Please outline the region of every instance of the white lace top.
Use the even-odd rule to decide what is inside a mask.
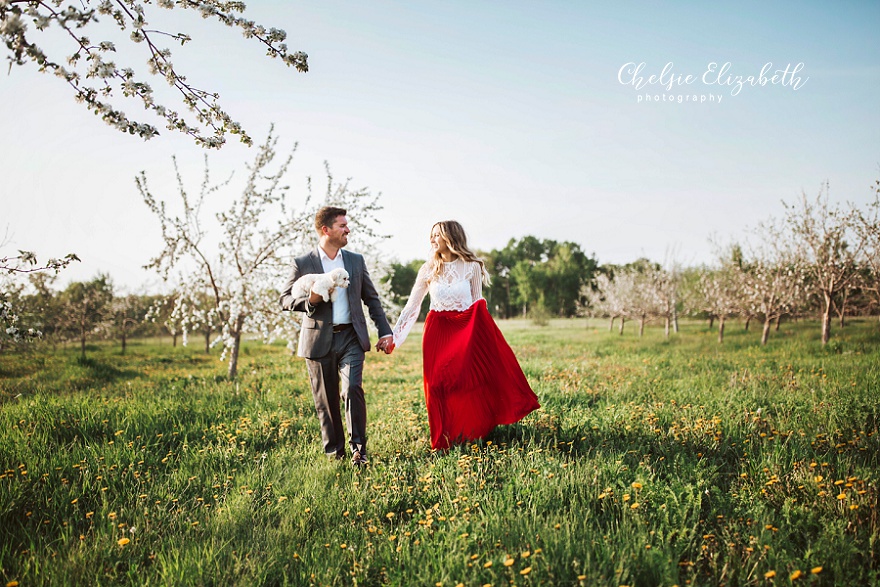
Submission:
[[[402,311],[393,331],[393,341],[396,347],[403,343],[418,318],[424,297],[429,291],[431,299],[430,309],[434,311],[465,311],[482,297],[482,275],[479,263],[466,261],[458,258],[451,262],[444,262],[439,276],[433,276],[431,264],[427,262],[420,268],[415,284],[406,305]]]

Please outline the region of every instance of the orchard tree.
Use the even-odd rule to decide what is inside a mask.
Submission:
[[[863,210],[853,208],[854,216],[855,230],[863,246],[862,251],[863,255],[862,291],[871,296],[874,305],[880,306],[880,179],[872,187],[875,195],[873,201]]]
[[[610,318],[609,327],[609,332],[613,331],[615,319],[620,318],[619,333],[623,334],[624,325],[626,316],[626,298],[620,286],[620,282],[607,271],[599,274],[594,278],[594,287],[582,286],[582,294],[586,299],[591,315]]]
[[[182,292],[175,290],[168,294],[158,296],[148,309],[145,318],[151,322],[159,324],[172,338],[172,346],[176,348],[178,337],[182,335],[182,327],[180,315],[175,314],[175,309],[178,307],[177,298],[182,295]]]
[[[63,327],[70,337],[78,339],[81,347],[81,359],[86,360],[86,344],[89,338],[101,335],[110,314],[110,308],[113,298],[113,287],[108,275],[101,274],[88,282],[72,282],[61,294],[64,311],[62,319]]]
[[[126,98],[161,119],[168,130],[183,132],[203,147],[219,147],[224,144],[226,133],[238,134],[243,142],[251,144],[250,136],[221,107],[218,94],[197,87],[173,65],[171,51],[159,41],[183,45],[191,41],[191,37],[183,32],[171,33],[153,28],[149,21],[160,18],[160,10],[184,9],[192,11],[204,18],[240,30],[245,37],[263,45],[268,55],[302,72],[308,71],[307,55],[301,51],[289,52],[285,43],[286,33],[278,28],[267,28],[243,17],[245,3],[217,0],[157,0],[156,4],[131,0],[0,0],[0,38],[9,51],[10,67],[33,62],[41,71],[57,77],[69,86],[75,99],[118,130],[148,139],[160,134],[155,126],[129,118],[118,103]],[[150,74],[166,82],[177,101],[171,103],[156,98],[153,88],[133,66],[139,52]],[[58,48],[58,38],[49,42],[49,29],[57,28],[64,48]],[[184,116],[178,111],[184,107],[192,113]],[[117,53],[117,42],[122,42],[122,53]]]
[[[660,267],[653,268],[648,275],[650,280],[648,292],[652,298],[650,305],[653,309],[654,315],[664,320],[664,335],[668,339],[671,327],[678,333],[677,312],[677,304],[679,300],[679,273],[674,263],[671,269]]]
[[[862,249],[862,241],[855,233],[855,215],[850,211],[841,210],[839,206],[830,204],[828,200],[829,185],[826,181],[815,200],[810,200],[804,193],[799,203],[790,205],[783,202],[786,209],[785,226],[792,238],[792,245],[799,261],[803,263],[804,274],[808,284],[821,303],[821,338],[823,346],[830,339],[831,325],[831,314],[836,303],[840,303],[839,297],[858,277],[858,262]]]
[[[697,278],[690,283],[686,297],[687,312],[693,315],[703,315],[719,320],[718,335],[718,342],[723,344],[726,319],[746,314],[746,306],[742,248],[738,244],[724,245],[714,243],[715,253],[718,261],[716,267],[699,269]]]
[[[272,171],[277,140],[270,131],[265,143],[260,146],[254,163],[247,166],[249,171],[244,190],[228,209],[215,215],[215,241],[210,240],[200,211],[206,196],[227,186],[230,180],[216,184],[211,181],[207,161],[199,198],[191,201],[179,172],[177,178],[182,214],[174,215],[167,211],[165,201],[156,199],[149,190],[145,172],[136,177],[136,184],[147,206],[160,219],[164,248],[147,266],[167,279],[171,271],[179,269],[182,276],[176,288],[182,293],[175,300],[175,311],[189,317],[180,321],[184,332],[197,328],[200,319],[195,314],[203,311],[194,301],[204,292],[209,292],[212,308],[223,324],[217,340],[224,345],[223,359],[228,356],[228,378],[236,377],[241,339],[246,332],[257,334],[266,342],[282,337],[294,345],[298,328],[296,318],[282,313],[278,304],[278,285],[289,270],[289,251],[301,252],[316,242],[313,222],[315,207],[311,205],[311,188],[301,210],[289,210],[286,203],[287,186],[281,183],[292,161],[293,151]],[[375,212],[379,210],[378,198],[365,189],[355,190],[349,188],[349,182],[335,183],[328,167],[326,204],[347,208],[354,239],[365,251],[380,237],[375,231]],[[377,272],[378,282],[383,273]]]
[[[128,294],[121,296],[115,297],[110,304],[108,322],[112,335],[120,341],[122,355],[126,352],[128,339],[139,331],[145,322],[150,305],[150,300],[145,296],[133,294]]]
[[[51,258],[41,263],[34,252],[19,250],[17,255],[3,254],[0,258],[0,351],[11,343],[17,344],[24,343],[40,338],[43,333],[38,327],[23,325],[21,314],[24,301],[24,284],[19,281],[25,276],[32,277],[51,272],[57,273],[71,263],[80,259],[74,254],[69,254],[62,258]],[[8,231],[0,244],[0,249],[5,248],[9,241]]]
[[[782,222],[772,218],[760,224],[754,231],[759,240],[758,245],[749,251],[748,260],[742,262],[743,270],[742,275],[745,298],[744,310],[747,314],[761,317],[763,323],[761,344],[766,346],[769,336],[770,326],[775,321],[778,327],[780,317],[792,313],[805,306],[808,290],[806,285],[807,269],[804,250],[789,238],[790,225],[788,219]]]

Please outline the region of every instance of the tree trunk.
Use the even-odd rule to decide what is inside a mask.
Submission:
[[[210,353],[210,340],[211,330],[206,330],[204,334],[205,334],[205,353],[208,354]]]
[[[761,342],[762,345],[766,345],[769,335],[771,321],[769,318],[765,318],[763,325],[762,337]]]
[[[613,331],[614,323],[616,317],[614,316],[612,316],[610,322],[609,328],[609,332],[611,332]]]
[[[839,327],[844,329],[845,323],[845,315],[848,299],[850,288],[846,288],[841,295],[841,304],[834,304],[835,311],[838,315],[839,319]]]
[[[752,316],[750,315],[746,317],[744,328],[744,329],[747,333],[749,330],[750,321],[752,320]]]
[[[821,340],[823,345],[827,344],[830,338],[831,308],[831,299],[827,292],[824,296],[825,305],[822,317],[822,329]]]
[[[645,319],[643,316],[639,321],[639,335],[640,339],[643,336],[645,323]]]
[[[177,344],[177,341],[178,335],[176,332],[172,334],[173,344],[172,346],[176,348]]]
[[[122,327],[121,336],[121,340],[122,350],[121,354],[125,354],[126,350],[127,342],[125,326]]]
[[[714,316],[709,316],[709,328],[710,330],[713,329],[714,325]]]
[[[665,326],[664,330],[665,338],[669,339],[670,331],[671,321],[670,317],[667,316],[665,320]]]
[[[781,319],[781,315],[776,317],[775,322],[774,330],[777,332],[779,331]]]
[[[228,380],[234,380],[237,374],[237,367],[241,338],[241,332],[245,316],[241,315],[236,320],[233,335],[233,346],[230,355],[228,374]]]
[[[723,315],[719,317],[718,343],[723,343],[724,330],[725,324],[725,319]]]
[[[84,361],[86,358],[86,333],[84,329],[83,331],[82,329],[80,338],[81,346],[81,359]]]
[[[620,318],[619,333],[622,337],[624,330],[625,318],[622,316]]]
[[[674,307],[673,310],[673,329],[676,334],[680,333],[679,332],[679,324],[677,311]]]

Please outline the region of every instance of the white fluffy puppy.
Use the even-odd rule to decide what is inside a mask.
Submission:
[[[322,297],[325,302],[330,301],[335,301],[337,297],[339,288],[347,288],[350,282],[349,275],[345,269],[337,268],[328,273],[318,274],[307,274],[302,276],[293,283],[292,290],[293,297],[303,297],[307,296],[313,291]]]

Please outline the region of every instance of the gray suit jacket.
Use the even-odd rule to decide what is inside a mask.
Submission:
[[[297,352],[298,356],[317,359],[330,352],[332,344],[332,321],[333,315],[331,302],[320,302],[313,307],[307,304],[308,297],[293,297],[292,292],[293,283],[302,275],[314,273],[324,273],[318,249],[316,248],[310,252],[294,260],[290,275],[281,295],[280,302],[283,310],[305,312]],[[343,257],[343,264],[350,277],[350,286],[340,292],[348,295],[352,324],[362,347],[365,352],[370,350],[370,340],[362,303],[366,304],[371,318],[377,327],[380,337],[392,334],[392,330],[387,320],[375,287],[370,278],[363,256],[343,250],[339,250]]]

